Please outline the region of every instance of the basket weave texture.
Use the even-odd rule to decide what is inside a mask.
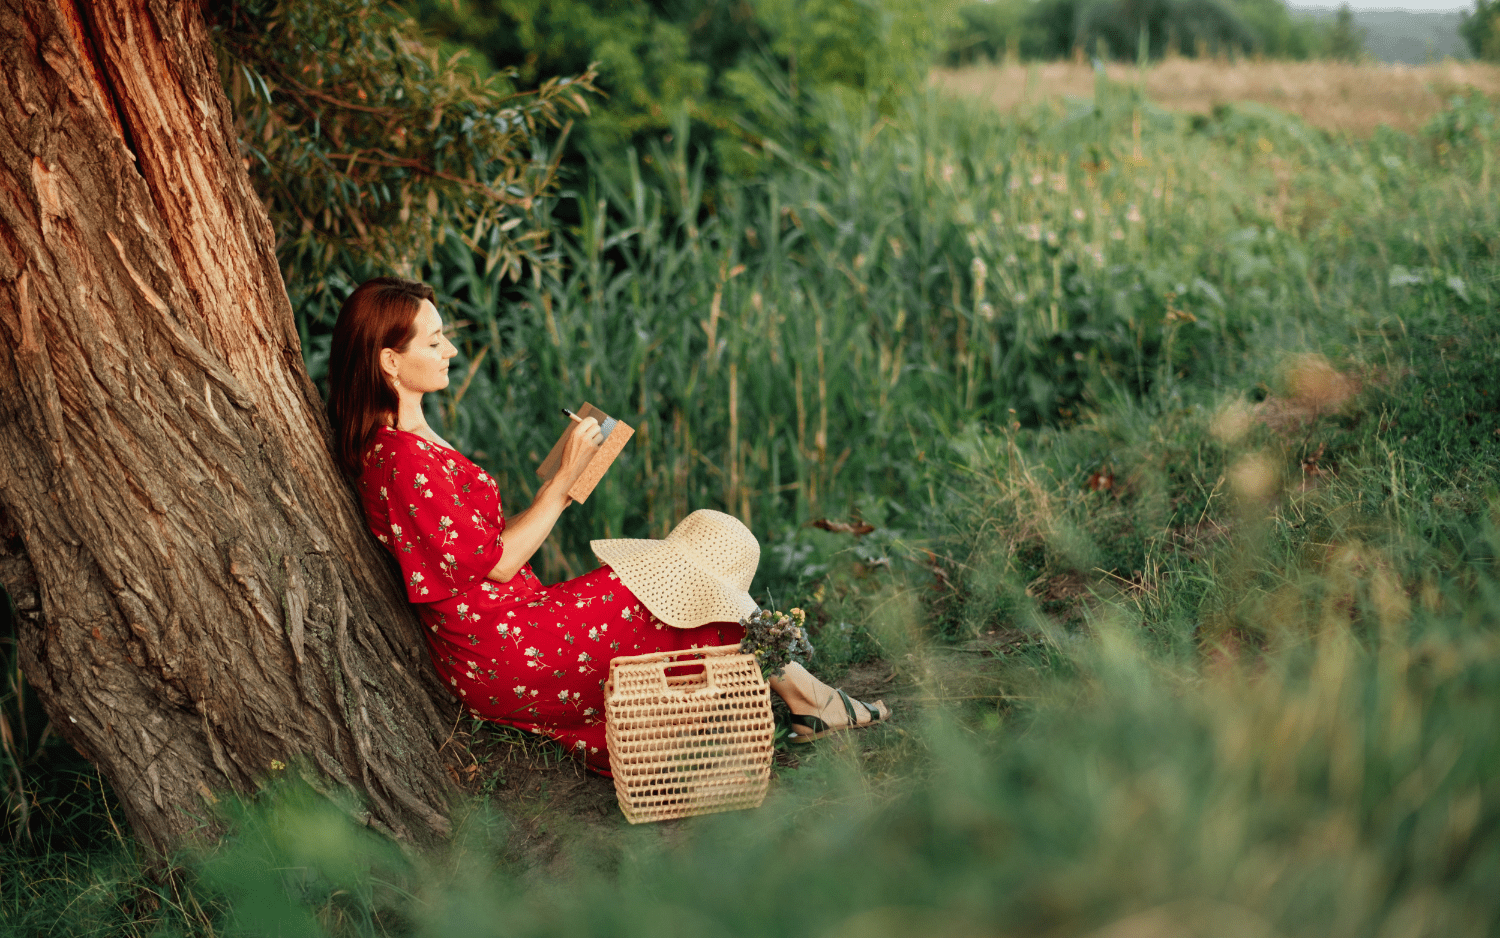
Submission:
[[[760,806],[767,789],[773,752],[774,727],[768,687],[755,657],[739,653],[739,645],[724,646],[614,658],[605,690],[606,736],[611,770],[621,810],[631,824]]]

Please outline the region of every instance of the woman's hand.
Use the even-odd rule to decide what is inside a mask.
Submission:
[[[603,442],[603,435],[597,420],[591,416],[574,422],[564,438],[564,447],[561,455],[558,474],[568,487],[580,476]]]
[[[509,520],[502,536],[504,551],[500,560],[487,576],[492,580],[506,583],[531,558],[550,532],[563,510],[572,501],[565,492],[582,473],[603,442],[603,434],[596,419],[591,417],[578,420],[564,433],[564,444],[557,472],[540,487],[531,506]]]

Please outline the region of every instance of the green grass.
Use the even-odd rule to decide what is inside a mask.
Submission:
[[[459,835],[437,850],[398,847],[352,824],[349,809],[288,774],[251,800],[225,799],[226,836],[160,868],[143,867],[129,839],[113,836],[103,792],[58,793],[50,818],[78,811],[77,842],[13,835],[4,848],[0,922],[17,933],[109,934],[606,935],[1331,934],[1493,935],[1500,910],[1492,884],[1500,873],[1500,576],[1500,413],[1493,376],[1500,347],[1500,215],[1488,175],[1486,103],[1463,98],[1424,136],[1335,141],[1269,111],[1229,108],[1195,128],[1106,85],[1099,107],[1003,118],[920,97],[896,118],[839,125],[826,165],[799,165],[706,207],[684,154],[659,153],[630,192],[578,192],[582,227],[559,242],[568,275],[528,283],[512,306],[503,287],[456,248],[431,275],[461,326],[454,392],[433,407],[442,431],[496,472],[513,509],[526,500],[533,461],[552,443],[555,406],[587,398],[636,424],[639,435],[545,562],[552,575],[581,570],[587,536],[658,534],[692,507],[724,507],[746,516],[765,544],[759,589],[809,610],[826,672],[878,655],[910,686],[899,722],[807,754],[762,810],[637,830],[613,817],[570,825],[561,855],[543,861],[519,846],[519,825],[480,798],[460,809]],[[41,791],[33,748],[6,749],[7,797]],[[805,525],[856,516],[874,528],[862,538]]]
[[[589,537],[660,534],[694,507],[728,507],[772,543],[813,518],[848,516],[869,499],[884,499],[889,514],[925,515],[950,455],[945,442],[978,425],[1067,426],[1109,399],[1168,400],[1179,386],[1218,388],[1235,383],[1251,345],[1283,347],[1338,341],[1377,315],[1390,265],[1416,252],[1446,257],[1468,223],[1492,231],[1495,211],[1476,200],[1455,217],[1453,183],[1420,141],[1390,138],[1373,145],[1341,145],[1275,112],[1230,109],[1195,132],[1119,87],[1102,86],[1099,106],[1005,120],[960,102],[918,96],[892,119],[850,113],[833,130],[834,147],[821,164],[787,157],[783,171],[753,185],[723,188],[709,204],[686,136],[641,162],[628,190],[615,191],[593,178],[546,211],[580,219],[556,241],[564,272],[506,286],[457,235],[425,275],[439,290],[449,319],[462,320],[453,394],[434,404],[434,422],[496,474],[511,505],[524,505],[537,484],[532,470],[558,434],[557,406],[587,399],[634,423],[639,433],[587,508],[565,517],[561,549],[543,556],[544,573],[561,577],[587,567]],[[310,321],[313,371],[319,367],[325,322]],[[789,571],[772,566],[761,583],[787,585]]]

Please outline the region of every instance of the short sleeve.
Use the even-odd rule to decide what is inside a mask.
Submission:
[[[472,484],[462,466],[452,459],[444,459],[439,448],[414,438],[388,439],[388,470],[377,492],[367,494],[366,503],[372,530],[398,560],[409,599],[416,603],[433,602],[456,596],[487,575],[503,555],[503,524],[497,512],[488,511],[494,500],[493,486]]]

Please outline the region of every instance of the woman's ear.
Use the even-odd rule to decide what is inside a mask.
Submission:
[[[398,383],[399,368],[396,350],[389,348],[383,348],[380,352],[380,366],[387,378],[394,384]]]

